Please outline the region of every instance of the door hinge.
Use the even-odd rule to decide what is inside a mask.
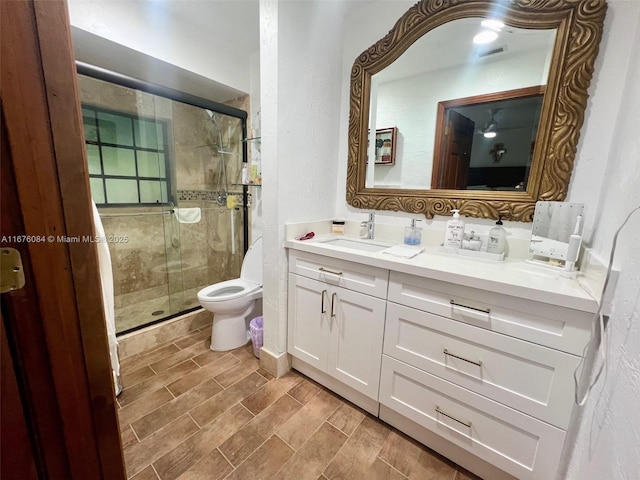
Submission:
[[[5,247],[1,249],[0,258],[0,293],[4,293],[20,289],[25,286],[25,277],[22,263],[21,256],[18,250],[11,248]]]

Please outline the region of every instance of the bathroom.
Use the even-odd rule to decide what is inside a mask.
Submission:
[[[370,210],[353,208],[346,202],[350,70],[356,56],[383,36],[414,2],[287,2],[261,1],[255,12],[254,36],[259,34],[259,54],[251,55],[244,65],[245,76],[239,89],[250,94],[250,112],[261,111],[261,153],[263,188],[254,194],[250,228],[252,239],[262,235],[264,248],[263,313],[265,320],[263,364],[268,371],[278,373],[286,366],[287,340],[287,233],[284,225],[336,218],[358,223],[365,219]],[[624,107],[640,102],[640,63],[632,48],[639,40],[640,7],[634,1],[610,0],[581,133],[566,201],[586,204],[584,242],[606,266],[616,232],[632,208],[640,203],[638,177],[632,173],[639,157],[636,131],[640,118],[636,110]],[[635,475],[635,446],[638,442],[636,403],[638,399],[636,358],[639,354],[638,323],[638,258],[633,246],[638,235],[638,223],[631,220],[618,245],[615,261],[622,271],[611,301],[606,368],[583,409],[572,421],[573,449],[563,460],[563,478],[631,478]],[[228,57],[212,61],[212,55],[221,55],[225,48],[192,49],[213,26],[204,21],[195,28],[183,19],[172,26],[172,35],[149,32],[149,10],[128,8],[121,3],[69,2],[78,57],[86,61],[91,54],[90,41],[99,46],[108,40],[219,82],[232,84],[233,69],[219,74],[211,64],[228,65]],[[376,228],[381,233],[386,226],[404,228],[413,214],[381,210],[376,212]],[[527,241],[531,234],[531,223],[505,220],[504,225],[512,238]],[[443,233],[449,217],[440,216],[422,221],[423,231]],[[465,217],[466,224],[485,236],[496,220]],[[101,66],[125,74],[133,74],[106,54]],[[85,35],[86,44],[76,44],[85,32],[91,32],[93,37]],[[143,38],[134,34],[144,29],[148,34]],[[151,69],[147,74],[149,82],[154,79]],[[166,75],[167,84],[176,80]]]

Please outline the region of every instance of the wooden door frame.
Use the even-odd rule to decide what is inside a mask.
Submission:
[[[2,314],[40,478],[54,478],[119,480],[125,477],[103,307],[96,245],[88,241],[69,242],[62,240],[94,236],[86,157],[67,5],[64,0],[43,1],[35,0],[3,1],[1,5],[1,63],[0,104],[2,112],[3,166],[2,235],[11,235],[1,245],[18,249],[22,256],[27,285],[22,289],[2,294]],[[31,241],[17,241],[15,235],[30,235]]]

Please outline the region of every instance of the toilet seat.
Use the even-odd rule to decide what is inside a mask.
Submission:
[[[197,296],[199,300],[209,302],[219,302],[231,300],[245,296],[259,289],[262,285],[251,282],[249,282],[241,278],[237,278],[212,285],[199,291]]]

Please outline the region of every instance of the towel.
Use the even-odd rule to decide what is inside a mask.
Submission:
[[[424,248],[420,246],[412,246],[401,244],[386,249],[381,252],[387,254],[402,258],[411,258],[415,256],[424,251]]]
[[[110,253],[105,233],[96,205],[92,201],[93,216],[95,232],[100,241],[96,242],[98,254],[99,267],[106,324],[110,358],[113,375],[113,381],[116,395],[119,395],[122,389],[120,382],[120,367],[117,348],[118,343],[116,335],[113,275]]]
[[[177,220],[179,223],[188,224],[198,223],[201,219],[201,209],[198,207],[191,208],[174,208],[173,210]]]

